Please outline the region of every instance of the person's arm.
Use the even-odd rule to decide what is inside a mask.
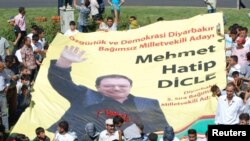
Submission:
[[[65,47],[60,56],[58,60],[52,60],[50,65],[48,75],[48,79],[51,85],[57,92],[59,94],[71,102],[75,100],[75,96],[76,98],[84,100],[86,95],[87,87],[86,87],[82,85],[76,85],[73,81],[70,75],[71,68],[71,64],[73,63],[80,62],[84,61],[84,59],[80,57],[84,54],[76,47],[70,47],[72,48]]]
[[[114,15],[115,15],[114,19],[114,23],[117,24],[118,24],[118,14],[115,4],[114,7]]]
[[[5,50],[7,55],[10,55],[10,51],[9,48],[5,48],[7,49]]]
[[[219,118],[220,120],[220,98],[219,98],[217,103],[217,107],[215,117],[215,123],[216,125],[221,124]]]
[[[125,2],[125,0],[121,0],[119,6],[122,6]]]
[[[21,37],[21,32],[19,32],[17,37],[16,38],[16,39],[13,43],[13,45],[16,45],[20,39]]]

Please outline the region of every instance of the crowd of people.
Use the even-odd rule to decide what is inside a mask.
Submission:
[[[1,114],[0,141],[5,133],[9,133],[10,127],[14,125],[24,110],[30,105],[31,101],[32,86],[34,85],[36,75],[43,60],[46,56],[46,53],[49,46],[45,39],[45,33],[43,29],[36,25],[32,25],[31,29],[31,33],[27,34],[25,15],[25,8],[20,6],[19,12],[15,17],[11,17],[8,21],[13,28],[15,36],[15,40],[13,41],[14,49],[10,51],[10,45],[7,39],[0,37],[0,100]],[[218,105],[215,118],[215,124],[222,125],[233,125],[238,124],[245,125],[249,125],[250,105],[250,39],[248,36],[248,28],[235,24],[229,27],[228,33],[225,34],[225,51],[227,63],[226,67],[227,79],[228,83],[225,89],[220,89],[216,84],[210,88],[214,96],[218,97]],[[77,140],[88,141],[120,141],[124,139],[134,141],[157,141],[158,135],[154,133],[144,133],[144,125],[140,124],[133,124],[125,129],[122,128],[124,120],[122,117],[116,116],[112,119],[107,119],[104,124],[106,129],[100,132],[96,130],[95,123],[87,123],[85,127],[85,133],[82,137],[78,137],[75,133],[70,131],[69,124],[67,121],[60,121],[53,140],[56,141],[73,141]],[[79,11],[78,22],[70,21],[70,29],[64,33],[67,36],[71,36],[79,32],[88,32],[88,20],[91,19],[98,25],[96,31],[116,31],[120,18],[120,7],[124,4],[125,0],[107,0],[111,7],[111,17],[107,17],[104,21],[103,14],[105,9],[104,0],[82,0],[80,5],[77,4],[77,0],[69,1],[66,0],[62,2],[65,4],[61,9],[74,8]],[[179,140],[175,135],[172,126],[166,126],[164,130],[162,141],[177,141]],[[45,131],[42,127],[38,127],[35,132],[37,136],[34,140],[39,141],[50,141],[49,137],[45,135]],[[135,16],[129,16],[129,29],[135,29],[140,27]],[[197,132],[195,129],[188,129],[188,141],[198,141]],[[216,12],[216,3],[205,1],[208,6],[208,13],[212,13]],[[16,141],[23,140],[29,140],[24,134],[18,134],[15,138]],[[164,20],[161,16],[157,21]]]

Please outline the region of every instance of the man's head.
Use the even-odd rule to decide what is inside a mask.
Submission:
[[[235,41],[237,39],[238,35],[238,33],[236,29],[234,27],[230,32],[230,34],[229,34],[232,39],[232,41]]]
[[[107,23],[108,27],[112,27],[114,21],[112,17],[107,17]]]
[[[13,66],[14,60],[14,56],[10,55],[7,55],[5,58],[5,63],[7,68],[11,68]]]
[[[43,28],[38,28],[37,33],[39,35],[39,39],[40,39],[44,38],[45,34],[45,32]]]
[[[242,125],[249,125],[249,122],[250,118],[248,113],[241,113],[239,117],[240,121],[239,124]]]
[[[30,75],[31,73],[27,66],[24,66],[22,63],[19,67],[19,71],[21,72],[18,72],[22,75]]]
[[[30,75],[28,74],[23,74],[25,75],[21,75],[21,82],[24,86],[25,85],[29,86],[30,84]]]
[[[238,57],[236,55],[232,55],[230,58],[230,65],[233,66],[237,64],[238,64]]]
[[[37,136],[39,139],[45,139],[45,135],[46,137],[44,128],[40,127],[38,127],[38,129],[37,127],[35,131]]]
[[[22,95],[27,96],[28,94],[28,86],[26,85],[22,85],[21,89],[22,93]]]
[[[113,117],[113,122],[115,126],[120,128],[123,124],[124,123],[124,119],[120,116],[116,115],[118,116]]]
[[[74,31],[76,29],[76,25],[75,21],[70,21],[70,23],[69,23],[71,31]]]
[[[24,7],[19,7],[19,9],[18,10],[20,14],[25,15],[26,12]]]
[[[234,81],[239,81],[240,77],[239,79],[239,72],[238,71],[234,71],[232,74]]]
[[[159,136],[155,133],[150,133],[148,136],[148,140],[151,141],[157,141],[158,137]]]
[[[91,137],[95,137],[96,135],[96,131],[97,133],[95,125],[93,124],[95,123],[87,123],[85,126],[85,131],[87,134],[88,135]]]
[[[130,16],[129,21],[130,25],[132,21],[136,20],[136,17],[134,16]]]
[[[58,128],[57,129],[60,134],[62,134],[67,133],[69,129],[69,125],[67,121],[61,121],[60,123],[59,121]]]
[[[189,129],[188,131],[188,135],[189,141],[196,141],[197,137],[197,133],[195,129]]]
[[[98,16],[96,19],[96,22],[98,25],[102,23],[103,21],[103,17],[102,16]]]
[[[240,29],[240,35],[239,36],[243,38],[246,38],[248,34],[248,28],[247,27],[243,27],[241,28]]]
[[[24,37],[24,43],[26,46],[31,47],[31,39],[28,37]]]
[[[39,35],[37,34],[33,34],[32,37],[32,42],[33,44],[37,44],[37,43],[39,40]]]
[[[212,92],[212,96],[218,96],[218,98],[221,94],[221,92],[218,86],[217,85],[213,85],[210,90]]]
[[[132,81],[131,79],[127,77],[122,75],[113,74],[111,75],[107,75],[99,77],[96,80],[96,85],[97,91],[106,96],[115,100],[122,99],[126,99],[130,92],[132,85]]]
[[[106,127],[107,132],[111,134],[114,133],[115,129],[114,131],[114,127],[115,127],[113,123],[113,119],[108,119],[105,121]]]
[[[236,89],[234,84],[231,82],[232,83],[228,83],[226,87],[226,88],[227,97],[230,101],[233,97]]]
[[[31,33],[36,34],[37,34],[37,32],[39,29],[40,28],[36,25],[32,25],[31,28]]]

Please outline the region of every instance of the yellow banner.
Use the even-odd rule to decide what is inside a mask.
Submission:
[[[122,116],[125,121],[125,126],[134,123],[139,123],[144,124],[146,132],[162,131],[164,127],[168,124],[172,125],[176,132],[181,132],[198,120],[213,116],[215,114],[216,100],[211,97],[210,87],[215,83],[220,87],[224,87],[226,83],[224,42],[221,35],[224,31],[222,13],[201,15],[188,19],[173,21],[162,21],[134,30],[115,32],[97,32],[84,34],[80,33],[74,36],[68,37],[58,34],[50,46],[47,56],[41,67],[34,87],[35,91],[32,95],[33,104],[25,111],[11,133],[23,133],[32,138],[35,137],[35,129],[40,126],[46,128],[51,138],[56,130],[57,123],[62,120],[67,120],[70,124],[70,128],[78,134],[79,138],[84,132],[84,125],[88,122],[94,122],[99,130],[105,129],[104,123],[105,119],[118,115]],[[105,76],[100,78],[96,81],[96,77]]]

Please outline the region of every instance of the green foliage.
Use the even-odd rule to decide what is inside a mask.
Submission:
[[[123,6],[121,9],[121,16],[118,28],[120,30],[128,30],[128,20],[130,16],[136,16],[139,24],[143,26],[156,22],[157,18],[162,17],[166,20],[175,20],[189,18],[201,14],[206,14],[207,8],[205,7],[198,8],[190,7],[136,7]],[[60,27],[59,23],[54,23],[50,18],[57,15],[57,8],[27,8],[26,11],[27,31],[30,32],[31,25],[36,24],[44,28],[46,37],[45,36],[46,40],[50,43],[58,32],[60,32]],[[222,11],[227,23],[225,29],[234,23],[238,23],[243,26],[250,28],[250,24],[248,15],[247,15],[250,11],[250,9],[236,10],[238,9],[217,9],[217,11]],[[17,8],[15,9],[0,9],[1,16],[0,19],[0,36],[4,37],[10,41],[14,41],[15,38],[12,27],[8,25],[7,20],[12,16],[18,15]],[[96,24],[91,19],[89,22],[89,31],[92,32],[96,30]],[[38,22],[34,19],[39,16],[43,16],[47,18],[47,22]],[[103,16],[105,18],[111,15],[110,8],[111,7],[107,7],[105,12]],[[78,11],[75,11],[75,21],[77,21],[78,15]]]

